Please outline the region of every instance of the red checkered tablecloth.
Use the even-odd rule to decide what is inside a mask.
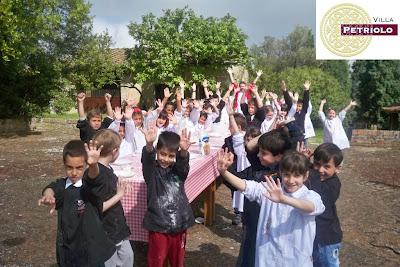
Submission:
[[[130,193],[125,195],[121,202],[123,206],[127,223],[132,233],[129,238],[130,240],[141,241],[148,241],[148,231],[142,228],[142,223],[144,215],[147,209],[147,194],[146,185],[142,175],[142,165],[140,159],[140,155],[129,155],[120,160],[125,163],[125,170],[127,161],[133,174],[126,180],[128,180],[132,189]],[[216,158],[218,149],[221,147],[221,140],[217,140],[211,147],[211,154],[206,156],[199,154],[199,148],[195,146],[190,150],[191,155],[190,164],[190,171],[187,179],[185,182],[185,190],[190,203],[207,188],[215,179],[219,175],[216,166]],[[112,165],[116,173],[122,169],[121,165]]]

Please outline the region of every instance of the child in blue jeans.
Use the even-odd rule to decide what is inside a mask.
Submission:
[[[314,170],[310,172],[308,188],[317,192],[320,195],[325,206],[325,211],[320,215],[316,217],[316,235],[314,243],[313,258],[313,266],[318,267],[339,266],[339,254],[340,244],[342,240],[342,232],[335,204],[340,194],[341,183],[337,175],[337,172],[343,159],[343,155],[341,149],[336,145],[332,143],[324,143],[317,147],[314,153],[314,162],[313,166]]]
[[[309,160],[303,155],[297,152],[286,152],[279,164],[280,175],[282,183],[278,177],[275,182],[272,176],[267,176],[266,182],[260,182],[248,180],[243,180],[228,171],[228,167],[233,161],[233,154],[227,151],[221,150],[218,155],[217,167],[221,175],[235,187],[242,192],[251,201],[255,201],[261,205],[258,222],[256,243],[255,266],[259,267],[276,266],[293,266],[310,267],[313,265],[312,260],[313,243],[315,235],[315,217],[323,212],[325,208],[320,197],[317,193],[303,185],[308,176]]]

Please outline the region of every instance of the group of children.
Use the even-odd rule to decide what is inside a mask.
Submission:
[[[197,87],[193,84],[190,98],[184,98],[184,82],[177,87],[175,101],[170,101],[172,94],[167,87],[164,91],[164,99],[156,101],[156,109],[144,111],[137,106],[137,101],[124,103],[123,107],[112,110],[109,93],[105,95],[107,117],[102,120],[100,111],[90,110],[85,116],[84,105],[85,93],[77,95],[79,119],[80,140],[72,140],[65,145],[63,155],[66,176],[48,185],[43,191],[38,204],[51,205],[51,211],[58,210],[57,251],[57,261],[60,266],[133,266],[134,254],[128,239],[130,231],[125,219],[120,199],[130,190],[125,181],[115,175],[110,164],[127,154],[140,153],[144,180],[147,185],[147,209],[142,226],[150,232],[147,259],[148,266],[162,266],[167,258],[171,266],[183,266],[187,231],[194,223],[194,217],[183,185],[189,173],[189,148],[193,140],[209,130],[224,127],[224,115],[228,122],[230,134],[217,158],[218,169],[225,182],[232,190],[232,196],[237,204],[234,224],[239,224],[238,217],[243,224],[243,237],[237,266],[339,266],[338,253],[342,236],[335,204],[340,192],[340,182],[336,174],[343,158],[341,149],[348,147],[341,135],[344,131],[341,123],[347,110],[357,103],[352,102],[336,117],[333,109],[329,109],[327,118],[323,112],[324,99],[319,110],[320,117],[324,124],[325,143],[317,147],[313,154],[305,145],[314,132],[311,121],[310,82],[304,82],[304,96],[302,100],[287,90],[285,82],[280,83],[284,99],[271,92],[258,93],[256,82],[262,74],[261,70],[252,84],[236,83],[231,69],[227,69],[232,83],[222,98],[220,90],[221,83],[217,83],[215,93],[210,90],[207,81],[202,82],[205,99],[196,100]]]

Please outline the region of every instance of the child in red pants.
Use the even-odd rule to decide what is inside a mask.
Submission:
[[[166,259],[168,259],[171,267],[183,267],[186,241],[186,230],[194,224],[194,217],[184,188],[184,184],[189,172],[189,158],[190,134],[186,135],[186,130],[184,129],[181,136],[173,132],[166,131],[161,133],[158,138],[156,149],[152,146],[157,136],[156,126],[149,126],[148,130],[144,132],[146,140],[146,145],[143,149],[142,156],[142,164],[143,176],[147,185],[147,211],[144,217],[143,223],[143,227],[149,231],[149,242],[147,258],[147,263],[149,267],[162,267]]]

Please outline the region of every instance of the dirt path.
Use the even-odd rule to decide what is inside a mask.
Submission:
[[[43,186],[63,174],[61,158],[62,147],[69,140],[79,136],[73,125],[61,126],[56,123],[38,124],[37,132],[24,136],[0,136],[0,266],[55,266],[55,242],[56,216],[50,216],[47,209],[36,205]],[[341,257],[342,266],[400,266],[400,186],[400,177],[396,172],[400,167],[400,150],[354,147],[345,154],[345,167],[340,175],[343,185],[338,207],[344,233],[344,239]],[[216,223],[211,227],[207,228],[202,225],[197,225],[189,230],[186,260],[186,266],[192,267],[213,266],[234,266],[240,245],[240,228],[231,225],[232,216],[229,191],[222,185],[217,192]],[[135,242],[135,266],[144,266],[145,244]],[[385,185],[381,182],[398,185],[396,187]]]

